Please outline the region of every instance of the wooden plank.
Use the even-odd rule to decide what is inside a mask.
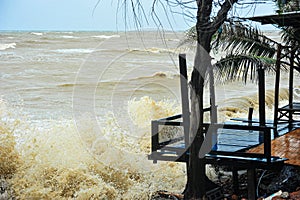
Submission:
[[[280,54],[281,56],[282,47],[279,43],[278,46],[277,51],[276,68],[275,86],[274,97],[274,124],[276,128],[277,126],[278,114],[279,96],[280,78],[280,71],[281,59]]]
[[[189,105],[188,90],[188,85],[187,70],[186,55],[184,54],[180,54],[179,57],[180,76],[181,93],[182,109],[183,124],[184,130],[185,142],[186,146],[189,145],[189,135],[190,117]]]
[[[287,105],[284,106],[278,109],[281,111],[300,111],[300,103],[298,102],[293,102],[291,105],[293,106]]]
[[[252,168],[247,170],[247,181],[248,195],[248,199],[253,200],[257,199],[256,198],[256,172],[255,168]]]
[[[290,57],[290,69],[289,86],[289,102],[290,108],[293,108],[293,91],[294,83],[293,85],[294,77],[294,61],[295,53],[295,49],[292,49]],[[291,109],[289,112],[289,122],[292,123],[293,119],[293,112]]]
[[[300,129],[297,129],[293,131],[279,137],[273,140],[272,139],[271,146],[272,144],[271,152],[272,156],[276,156],[289,159],[284,163],[291,165],[300,166]],[[248,152],[253,153],[262,153],[264,148],[264,144],[263,144],[249,150],[248,151]]]

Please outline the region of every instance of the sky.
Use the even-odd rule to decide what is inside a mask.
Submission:
[[[128,12],[128,16],[125,27],[124,5],[118,9],[118,0],[100,0],[99,5],[97,0],[0,0],[0,30],[68,30],[111,31],[118,31],[131,30],[137,28],[134,24],[133,16]],[[182,11],[178,8],[174,8],[175,13],[166,15],[164,11],[161,7],[157,7],[156,11],[163,25],[163,28],[168,30],[172,29],[177,30],[186,30],[195,23],[190,21],[181,14],[175,14]],[[144,1],[145,15],[150,18],[149,22],[143,20],[142,25],[142,29],[157,29],[158,25],[151,20],[151,14],[150,4],[151,0],[141,0]],[[274,6],[268,5],[257,7],[255,15],[274,14]],[[238,15],[241,16],[248,12],[246,8],[238,10]],[[272,26],[263,26],[263,29],[272,29]],[[253,15],[252,11],[250,14]]]

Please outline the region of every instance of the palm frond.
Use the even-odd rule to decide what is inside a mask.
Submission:
[[[194,44],[197,40],[197,35],[196,26],[194,26],[192,27],[185,32],[185,35],[184,39],[180,42],[178,46],[189,45]]]
[[[185,36],[183,40],[180,42],[178,46],[189,45],[195,44],[197,41],[197,35],[196,26],[194,26],[192,27],[185,32]],[[213,35],[213,37],[212,41],[214,41],[216,39],[217,35],[217,33]]]
[[[223,58],[214,65],[216,80],[219,80],[223,82],[230,81],[237,81],[241,80],[245,82],[248,80],[252,80],[253,81],[257,79],[257,68],[262,67],[268,71],[274,71],[275,68],[274,68],[276,60],[272,58],[268,58],[259,56],[247,55],[246,54],[240,55],[235,54],[231,54]]]
[[[281,32],[282,36],[282,40],[285,44],[287,46],[292,47],[292,49],[288,48],[285,49],[286,53],[285,51],[286,54],[290,52],[291,51],[296,51],[294,52],[295,54],[294,65],[295,69],[299,71],[300,73],[300,28],[286,27],[287,28],[283,28]]]
[[[276,52],[277,42],[267,37],[257,29],[248,25],[237,22],[233,23],[224,23],[220,32],[220,35],[214,43],[212,47],[217,50],[220,49],[228,51],[232,54],[237,54],[235,53],[244,54],[249,54],[253,55],[269,57],[273,57]]]
[[[286,27],[288,28],[283,28],[282,32],[281,30],[282,38],[283,41],[286,45],[291,46],[300,46],[300,28]]]

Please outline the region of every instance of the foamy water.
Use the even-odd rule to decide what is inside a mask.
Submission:
[[[2,32],[0,44],[0,76],[1,80],[0,123],[0,176],[6,176],[18,199],[148,199],[155,191],[164,190],[179,192],[183,191],[186,179],[185,165],[171,162],[161,162],[154,164],[146,158],[150,152],[151,120],[181,113],[177,57],[179,52],[187,52],[189,73],[192,68],[194,53],[183,48],[177,48],[178,42],[183,37],[182,33],[165,33],[163,41],[160,34],[155,32],[136,33],[54,32],[20,32],[14,33]],[[257,117],[257,85],[253,83],[235,83],[217,84],[216,90],[220,122],[235,117],[246,117],[249,106],[254,108]],[[274,79],[273,75],[268,75],[266,80],[267,94],[266,103],[268,117],[272,118],[273,91]],[[288,94],[286,87],[287,75],[282,80],[282,88],[280,94],[281,104],[285,104]],[[176,130],[165,130],[169,134],[176,134]],[[295,97],[299,96],[299,86],[295,91]],[[206,97],[206,104],[210,98]]]
[[[16,44],[17,43],[9,43],[7,44],[0,44],[0,50],[4,50],[12,48],[13,50],[15,48]]]

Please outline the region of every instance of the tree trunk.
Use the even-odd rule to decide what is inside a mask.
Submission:
[[[204,105],[204,91],[203,93],[204,86],[204,82],[208,65],[206,64],[211,62],[209,55],[210,49],[210,44],[212,36],[210,32],[204,28],[204,24],[208,24],[212,6],[212,0],[206,0],[202,1],[197,1],[198,8],[196,29],[197,31],[197,49],[195,59],[194,66],[191,79],[191,104],[190,137],[191,144],[190,145],[189,167],[187,170],[187,183],[185,191],[185,199],[201,199],[204,197],[207,185],[205,184],[208,180],[205,173],[205,164],[204,159],[201,159],[198,157],[201,146],[204,140],[203,129],[203,121],[204,111],[203,113]]]
[[[211,49],[211,41],[213,35],[223,23],[226,18],[228,12],[234,3],[239,0],[225,0],[217,14],[217,15],[213,20],[211,19],[212,5],[212,0],[197,0],[197,4],[198,8],[197,13],[197,22],[196,26],[197,34],[197,48],[193,70],[190,84],[191,86],[191,103],[190,136],[190,146],[189,153],[190,153],[187,172],[187,182],[184,194],[185,199],[203,199],[205,192],[217,186],[208,179],[205,173],[205,161],[203,158],[199,158],[199,155],[205,155],[206,152],[200,152],[201,147],[205,137],[203,129],[204,103],[204,92],[203,94],[205,77],[209,67],[212,67],[211,62],[211,58],[209,54]],[[212,108],[211,117],[211,122],[213,123],[217,121],[217,117],[215,105],[213,79],[212,69],[209,69],[211,82],[211,104]]]
[[[203,92],[205,77],[207,71],[207,67],[211,65],[211,59],[207,51],[200,45],[198,45],[195,60],[195,65],[192,74],[191,83],[191,118],[190,139],[191,143],[190,146],[189,167],[187,171],[188,179],[185,192],[185,199],[202,199],[206,191],[217,186],[207,178],[205,174],[205,163],[203,157],[201,160],[199,157],[199,152],[202,144],[204,140],[203,122],[204,114],[203,110],[204,108],[204,92]],[[204,41],[210,42],[210,39]]]

